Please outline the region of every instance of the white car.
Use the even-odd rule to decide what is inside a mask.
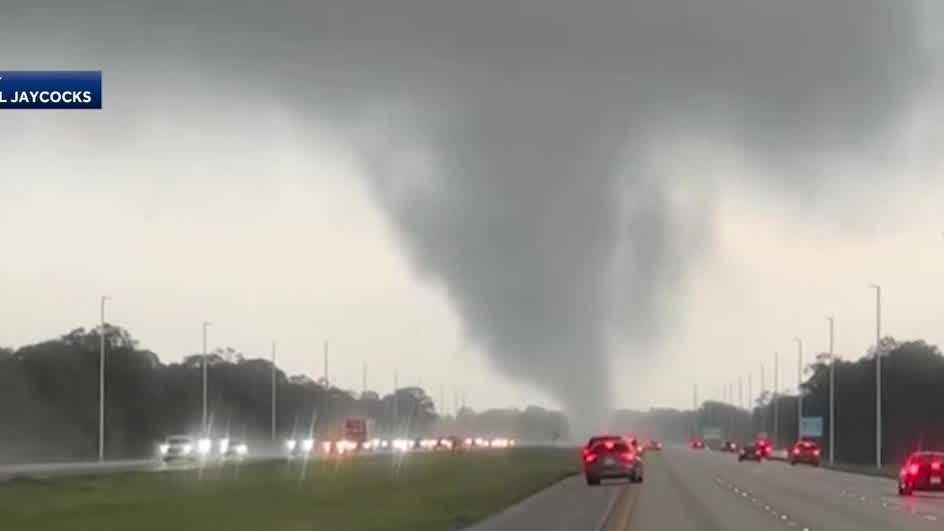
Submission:
[[[240,440],[233,440],[226,438],[219,440],[219,448],[220,456],[224,459],[233,459],[237,460],[246,458],[249,453],[249,448],[247,442]]]
[[[284,447],[289,458],[310,457],[315,447],[316,440],[312,438],[304,438],[302,439],[290,439],[286,441]]]
[[[177,460],[184,460],[188,461],[199,460],[209,457],[212,451],[212,441],[207,438],[199,438],[187,435],[175,435],[167,438],[165,442],[159,446],[159,450],[161,458],[164,462],[169,462]]]

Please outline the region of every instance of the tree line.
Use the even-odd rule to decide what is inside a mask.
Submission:
[[[882,357],[883,463],[900,463],[912,451],[920,449],[944,449],[944,357],[938,348],[921,340],[902,342],[888,336],[856,361],[837,361],[835,368],[835,454],[837,461],[853,464],[871,464],[875,462],[875,406],[876,402],[875,355]],[[696,410],[655,409],[645,412],[623,410],[615,413],[612,419],[614,429],[632,431],[678,443],[684,443],[707,426],[720,427],[727,437],[739,442],[749,441],[763,431],[776,438],[777,447],[787,446],[798,439],[797,396],[779,395],[775,400],[769,391],[760,395],[749,410],[714,401],[705,402]],[[805,378],[800,387],[803,397],[803,416],[823,418],[823,434],[819,439],[825,455],[829,455],[829,397],[830,363],[828,354],[820,354],[806,367]]]
[[[57,338],[14,349],[0,348],[0,463],[94,459],[97,455],[98,435],[100,329],[77,328]],[[386,437],[418,437],[431,435],[502,436],[541,442],[570,437],[566,419],[561,413],[537,408],[478,411],[463,407],[454,415],[446,415],[421,387],[405,387],[383,396],[373,391],[354,393],[302,375],[289,375],[276,367],[277,440],[308,434],[324,434],[347,416],[369,417],[375,433]],[[120,326],[104,326],[106,349],[105,380],[106,407],[104,439],[107,459],[150,457],[157,443],[170,434],[199,433],[202,427],[202,354],[193,354],[176,363],[163,363],[154,352],[141,348],[129,332]],[[266,359],[252,357],[228,348],[207,354],[209,423],[213,434],[269,442],[271,431],[272,362]]]

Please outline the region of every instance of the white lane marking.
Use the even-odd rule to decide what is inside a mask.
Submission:
[[[936,521],[937,519],[937,517],[933,515],[925,515],[924,518],[931,521]]]

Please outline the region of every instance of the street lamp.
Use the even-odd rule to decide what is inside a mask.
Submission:
[[[830,382],[829,389],[829,445],[830,449],[829,460],[831,465],[834,464],[835,452],[835,366],[836,362],[834,354],[834,318],[831,316],[827,318],[829,325],[829,349],[830,367],[829,378]]]
[[[803,361],[803,343],[802,339],[798,337],[794,337],[794,341],[797,343],[798,351],[798,384],[797,391],[798,395],[797,402],[797,426],[798,430],[797,435],[797,440],[801,440],[802,432],[803,398],[802,391]]]
[[[208,436],[207,423],[207,329],[211,323],[205,321],[202,323],[203,339],[202,372],[202,428],[204,437]]]
[[[272,341],[272,352],[271,356],[272,360],[272,372],[271,376],[272,380],[271,399],[271,437],[274,442],[276,438],[276,432],[277,426],[276,422],[277,414],[277,390],[276,392],[277,380],[276,355],[277,341]]]
[[[98,445],[98,459],[100,462],[104,461],[104,430],[105,400],[105,335],[106,331],[105,318],[105,309],[106,301],[111,298],[108,296],[102,296],[100,300],[100,339],[99,382],[99,422]]]
[[[876,393],[876,463],[877,468],[882,468],[882,382],[880,342],[881,340],[881,286],[874,284],[870,287],[876,291],[876,343],[875,347]]]

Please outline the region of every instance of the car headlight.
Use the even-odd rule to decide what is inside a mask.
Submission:
[[[181,446],[181,452],[186,455],[190,454],[193,450],[193,445],[188,443]]]
[[[200,454],[206,455],[211,451],[212,447],[212,441],[209,439],[200,439],[198,443],[197,449]]]
[[[229,440],[228,438],[224,438],[219,440],[219,451],[222,453],[226,453],[229,448]]]
[[[306,452],[308,452],[312,450],[314,446],[314,440],[312,439],[307,439],[303,441],[302,445],[302,449]]]
[[[161,444],[159,447],[159,452],[162,454],[167,454],[170,448],[168,444]]]
[[[294,451],[297,445],[297,441],[293,440],[289,440],[285,442],[285,446],[288,451]]]
[[[241,456],[247,455],[248,451],[248,447],[244,444],[241,444],[236,446],[236,453],[239,455],[243,455]]]

